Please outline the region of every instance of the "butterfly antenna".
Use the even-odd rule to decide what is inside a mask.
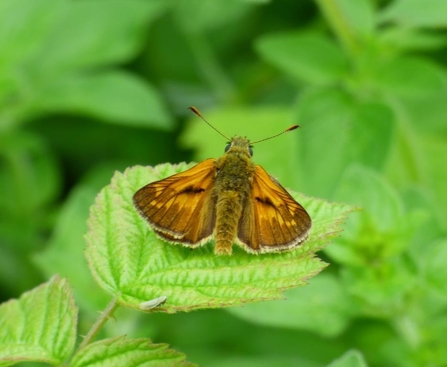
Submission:
[[[229,138],[212,125],[207,121],[196,107],[192,106],[190,106],[189,109],[199,117],[207,124],[218,133],[222,136],[228,140],[232,140]]]
[[[297,129],[300,126],[298,125],[293,125],[288,128],[280,133],[274,135],[260,140],[254,142],[250,142],[250,144],[253,144],[261,142],[274,138],[283,134],[290,131]]]

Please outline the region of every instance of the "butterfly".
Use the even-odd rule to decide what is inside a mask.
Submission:
[[[233,244],[237,244],[249,253],[256,254],[279,252],[295,248],[307,239],[312,222],[308,213],[281,185],[276,179],[271,176],[259,165],[255,165],[252,160],[252,144],[269,139],[298,128],[296,124],[279,134],[251,143],[246,138],[237,136],[229,139],[207,121],[195,107],[190,107],[191,110],[221,135],[230,140],[225,149],[224,155],[218,159],[207,159],[185,171],[146,185],[138,190],[132,198],[137,210],[159,237],[168,242],[194,248],[203,245],[214,238],[215,242],[214,253],[218,255],[231,255]]]

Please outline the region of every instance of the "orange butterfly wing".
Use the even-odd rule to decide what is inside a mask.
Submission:
[[[238,229],[238,243],[249,252],[256,253],[276,252],[293,248],[305,240],[311,227],[311,218],[303,207],[272,177],[260,166],[256,164],[253,178],[251,195],[244,206]]]
[[[162,180],[151,183],[138,190],[133,197],[134,204],[140,213],[148,222],[159,236],[169,241],[195,247],[207,242],[213,234],[216,216],[215,209],[215,200],[212,195],[216,174],[215,159],[208,159],[185,171]]]

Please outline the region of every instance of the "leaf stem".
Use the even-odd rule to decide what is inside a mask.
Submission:
[[[194,33],[195,34],[187,34],[186,37],[189,45],[198,63],[201,72],[211,87],[220,102],[226,102],[234,96],[234,86],[217,60],[212,49],[202,35]]]
[[[387,104],[391,107],[396,116],[396,121],[398,130],[397,134],[398,142],[402,151],[401,155],[406,158],[404,162],[408,177],[412,182],[423,183],[426,177],[424,163],[422,157],[420,141],[417,140],[414,132],[410,125],[411,118],[408,114],[408,112],[396,98],[390,96],[385,99]]]
[[[342,12],[337,4],[335,0],[315,0],[319,7],[322,13],[330,25],[333,31],[346,51],[352,56],[354,56],[358,53],[359,49],[359,45],[355,36],[354,32],[345,18]]]
[[[78,348],[80,350],[90,344],[105,324],[113,315],[115,311],[118,307],[117,299],[114,297],[103,312],[102,312],[100,316],[93,325]]]
[[[419,328],[415,321],[406,315],[402,315],[392,320],[392,323],[395,329],[402,338],[412,349],[416,349],[420,346],[421,342],[421,337]]]

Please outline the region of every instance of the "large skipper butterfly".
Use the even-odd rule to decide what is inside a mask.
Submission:
[[[225,153],[220,159],[207,159],[183,172],[149,184],[139,189],[133,196],[134,204],[141,216],[145,218],[158,236],[167,241],[194,248],[202,245],[215,238],[215,255],[231,255],[234,242],[249,253],[257,254],[282,251],[292,249],[306,240],[311,226],[311,218],[302,206],[272,177],[259,165],[252,163],[252,144],[272,138],[297,128],[297,124],[276,135],[251,143],[245,138],[236,136],[229,139],[206,121],[196,107],[189,108],[215,130],[230,141],[225,149]]]

